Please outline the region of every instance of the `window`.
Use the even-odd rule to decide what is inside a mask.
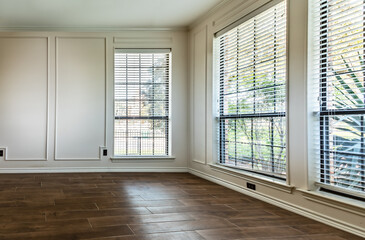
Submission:
[[[316,105],[316,124],[314,139],[316,143],[317,167],[317,184],[324,188],[353,195],[365,196],[365,107],[365,32],[365,1],[343,0],[314,0],[312,5],[313,23],[313,73],[312,77],[318,101]]]
[[[115,49],[114,72],[115,83],[114,94],[115,110],[114,129],[114,156],[164,156],[169,155],[169,94],[170,72],[170,49]]]
[[[286,123],[285,119],[286,99],[286,1],[281,1],[275,4],[260,13],[246,20],[236,27],[222,34],[217,33],[216,40],[216,66],[219,84],[219,161],[222,165],[248,170],[283,179],[286,177]]]

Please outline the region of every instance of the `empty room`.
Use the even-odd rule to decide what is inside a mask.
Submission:
[[[0,0],[0,240],[69,240],[73,239],[104,240],[204,240],[233,239],[352,240],[365,239],[365,2],[360,0],[6,0]]]

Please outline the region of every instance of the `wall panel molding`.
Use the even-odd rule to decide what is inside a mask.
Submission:
[[[193,35],[193,43],[192,84],[192,113],[192,143],[191,147],[192,151],[192,161],[198,163],[206,165],[206,137],[207,131],[206,127],[207,113],[206,115],[207,109],[206,103],[207,89],[207,25],[197,31]]]
[[[11,147],[7,146],[6,142],[1,144],[0,147],[4,152],[3,160],[6,161],[48,161],[49,139],[49,98],[50,74],[50,37],[46,36],[35,36],[31,35],[27,36],[23,35],[15,36],[3,36],[0,32],[0,40],[5,39],[11,39],[16,40],[14,39],[28,40],[26,39],[33,40],[39,39],[41,40],[45,40],[46,44],[46,65],[44,69],[46,77],[45,86],[45,121],[44,132],[45,136],[44,149],[44,157],[11,157],[11,152],[16,152],[20,150],[15,150],[11,149]],[[27,117],[20,113],[20,114],[15,121]],[[40,56],[38,51],[35,57]],[[6,56],[11,58],[15,56]],[[36,63],[35,59],[31,61]],[[21,71],[19,68],[17,71]]]
[[[107,37],[81,36],[82,37],[76,36],[56,36],[56,40],[55,71],[56,78],[55,79],[55,118],[54,141],[54,161],[102,161],[102,150],[106,149],[107,141],[107,115],[106,117],[107,109],[107,90],[108,68],[107,63],[108,59],[107,52]],[[103,93],[104,95],[103,102],[104,100],[103,109],[103,123],[103,145],[95,146],[98,150],[96,151],[98,156],[90,157],[81,157],[77,156],[71,157],[60,157],[59,146],[58,147],[59,141],[58,136],[59,128],[59,106],[60,102],[59,100],[60,68],[59,64],[60,64],[59,56],[60,57],[59,49],[60,43],[63,40],[103,40],[103,51],[104,57],[103,62],[104,72],[103,76],[104,80],[103,85],[104,89]]]
[[[161,43],[171,44],[173,42],[173,38],[171,37],[114,37],[113,41],[117,44],[119,43],[122,44],[142,44]]]

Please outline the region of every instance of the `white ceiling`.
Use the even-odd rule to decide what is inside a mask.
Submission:
[[[70,27],[75,28],[166,28],[186,27],[211,9],[216,5],[225,0],[0,0],[0,28],[66,28]]]

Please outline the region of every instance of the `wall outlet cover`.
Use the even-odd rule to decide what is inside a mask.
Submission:
[[[256,190],[256,188],[255,184],[249,183],[247,181],[246,185],[248,189]]]

